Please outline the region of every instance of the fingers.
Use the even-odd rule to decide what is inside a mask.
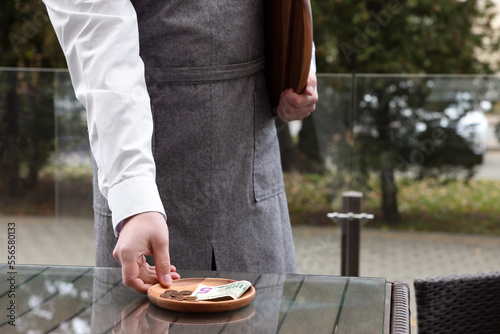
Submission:
[[[136,278],[132,278],[124,279],[123,281],[124,285],[128,287],[141,294],[147,294],[148,289],[153,285],[151,284],[146,284],[141,278],[137,277]],[[124,278],[126,274],[125,271],[122,271]]]
[[[122,267],[122,276],[123,284],[137,292],[142,294],[146,294],[148,289],[153,283],[146,283],[151,281],[151,279],[147,279],[147,274],[143,264],[145,263],[144,256],[142,255],[139,257],[144,260],[129,261],[125,258],[120,258],[119,262],[121,263]],[[140,274],[142,270],[142,275]]]
[[[139,267],[139,277],[144,283],[152,285],[153,285],[159,282],[158,281],[156,273],[155,268],[150,266],[147,262],[143,262],[145,263]]]
[[[309,74],[306,88],[302,94],[298,94],[292,89],[288,89],[282,92],[277,110],[277,114],[283,122],[287,122],[295,120],[300,120],[310,115],[310,113],[314,111],[316,107],[316,103],[318,99],[316,74],[312,71]]]
[[[171,268],[170,271],[171,272],[170,274],[172,278],[172,280],[180,279],[180,274],[176,272],[176,267],[172,265],[169,267]],[[155,271],[155,275],[154,273],[155,278],[157,277],[155,269],[155,267],[153,266],[149,268],[151,268]]]

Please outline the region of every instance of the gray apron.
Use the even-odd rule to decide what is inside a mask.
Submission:
[[[281,169],[277,136],[263,72],[263,0],[242,1],[230,0],[203,1],[195,0],[138,0],[133,2],[138,14],[141,55],[146,67],[146,80],[151,98],[154,122],[153,151],[157,168],[157,183],[166,212],[170,236],[170,254],[172,263],[180,269],[210,270],[214,258],[217,270],[257,272],[296,272],[295,255]],[[96,235],[96,258],[98,267],[117,265],[111,254],[116,241],[111,230],[110,214],[104,197],[95,189]]]

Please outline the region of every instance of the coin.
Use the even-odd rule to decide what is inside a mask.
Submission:
[[[176,290],[166,290],[159,296],[164,298],[171,299],[178,294],[178,291]]]
[[[171,295],[170,294],[166,294],[164,293],[160,295],[160,297],[168,299],[172,299]]]
[[[176,290],[165,290],[160,296],[160,297],[168,299],[180,301],[184,300],[189,301],[197,301],[197,297],[193,296],[193,297],[190,296],[193,292],[189,290],[183,290],[179,292]]]
[[[176,294],[179,292],[176,290],[167,290],[163,293]]]

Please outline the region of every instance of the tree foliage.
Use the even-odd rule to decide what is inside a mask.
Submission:
[[[40,0],[12,0],[0,2],[0,67],[25,67],[48,68],[62,68],[66,67],[64,56],[52,27],[45,8],[43,4]]]
[[[432,0],[367,0],[354,2],[339,0],[312,0],[315,43],[317,47],[318,72],[323,73],[415,73],[460,74],[491,73],[498,70],[498,64],[490,64],[479,58],[478,53],[493,54],[499,50],[499,36],[492,26],[492,21],[497,14],[492,1],[472,0],[463,1],[447,0],[437,2]]]

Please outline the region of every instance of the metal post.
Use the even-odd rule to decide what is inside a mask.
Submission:
[[[341,252],[342,256],[341,261],[341,276],[359,276],[360,240],[360,218],[353,218],[349,219],[341,219]],[[362,192],[350,191],[342,194],[343,199],[342,206],[342,212],[346,213],[361,214],[361,204]]]

